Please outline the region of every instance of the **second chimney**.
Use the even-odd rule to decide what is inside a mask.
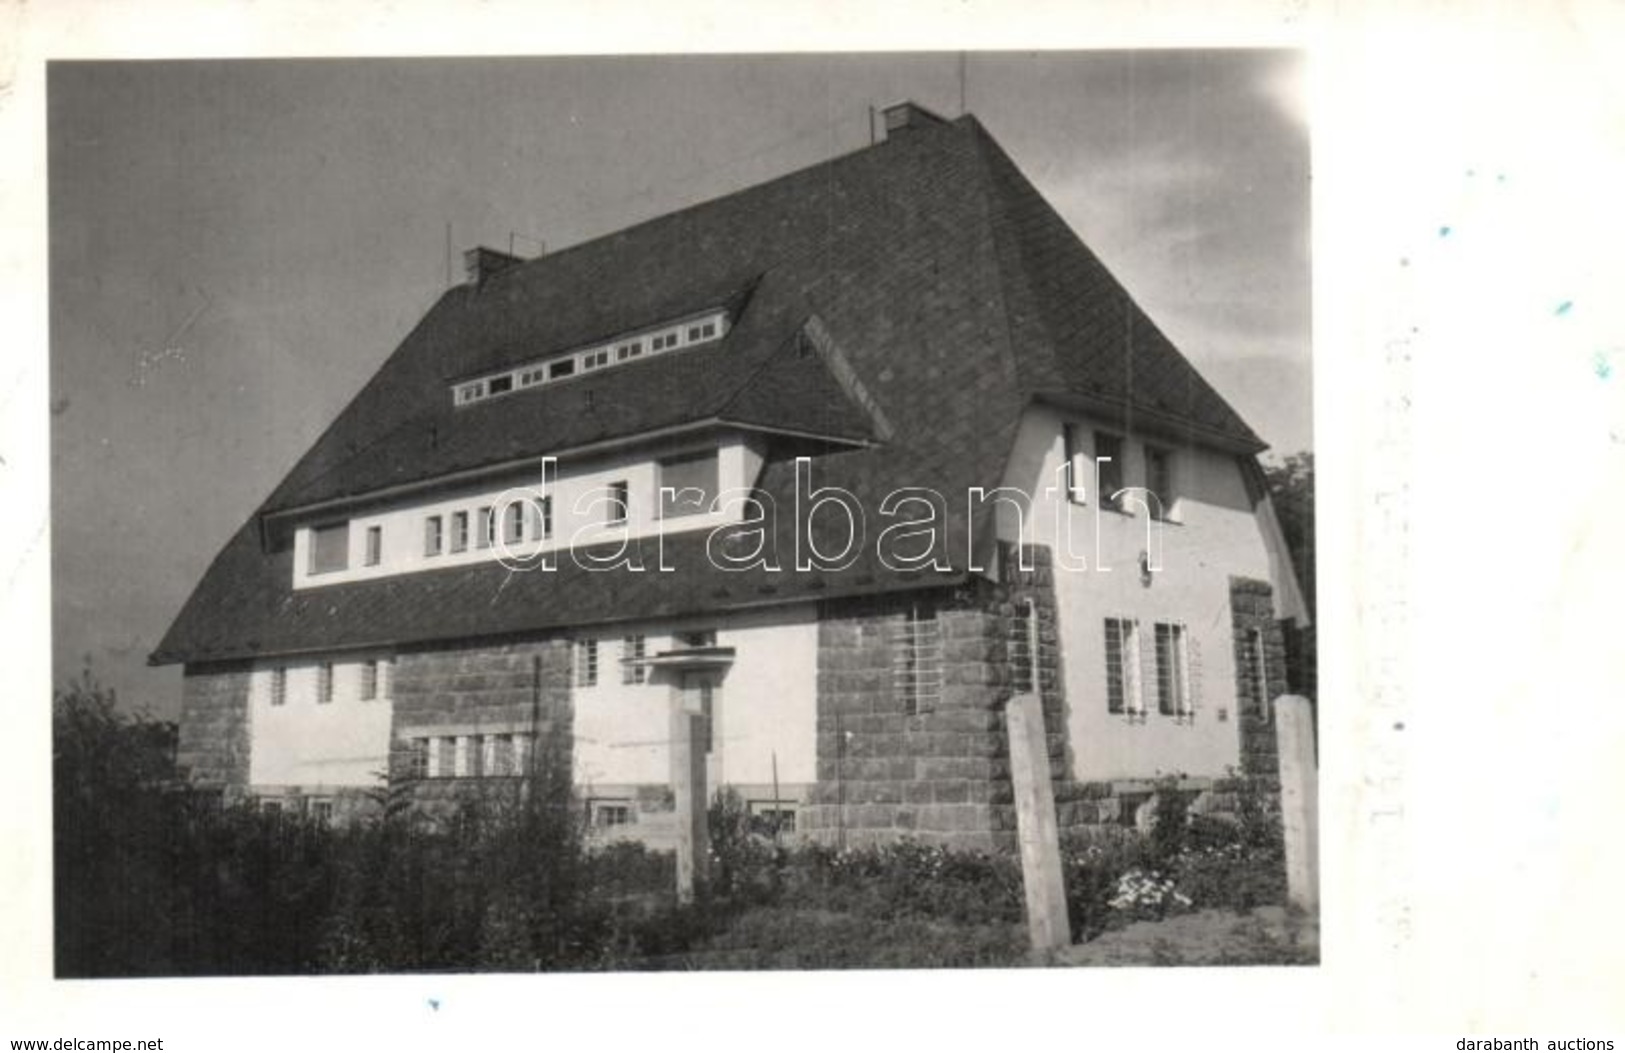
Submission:
[[[904,101],[883,108],[885,130],[888,138],[904,132],[926,128],[947,123],[943,117],[912,101]]]
[[[482,246],[464,251],[465,276],[468,284],[479,287],[492,276],[516,264],[523,262],[523,258]]]

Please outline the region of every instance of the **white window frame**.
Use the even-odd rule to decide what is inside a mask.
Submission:
[[[1119,712],[1110,709],[1111,654],[1109,649],[1104,650],[1105,667],[1107,678],[1107,692],[1108,713],[1113,716],[1120,716],[1130,722],[1144,722],[1146,714],[1141,672],[1141,657],[1139,623],[1135,618],[1119,617],[1107,617],[1104,622],[1118,626],[1118,657],[1120,678],[1122,689],[1122,708]],[[1101,639],[1105,648],[1105,636]]]
[[[1179,723],[1194,723],[1195,707],[1191,680],[1189,631],[1185,622],[1154,622],[1152,655],[1155,668],[1155,687],[1157,695],[1159,715],[1172,718]],[[1163,706],[1163,687],[1165,680],[1163,665],[1163,651],[1159,640],[1166,629],[1171,643],[1168,653],[1173,666],[1165,679],[1174,694],[1171,711],[1165,712]]]
[[[576,640],[576,687],[596,687],[598,683],[598,642],[594,637]]]

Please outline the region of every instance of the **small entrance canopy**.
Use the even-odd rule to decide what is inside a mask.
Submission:
[[[641,664],[653,670],[669,670],[673,673],[725,669],[733,664],[736,648],[719,646],[686,647],[664,651],[642,660]]]

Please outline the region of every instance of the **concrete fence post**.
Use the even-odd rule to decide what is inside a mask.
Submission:
[[[1028,924],[1032,948],[1040,952],[1070,946],[1071,935],[1060,854],[1058,827],[1041,703],[1037,693],[1024,693],[1013,696],[1007,706],[1007,731]]]
[[[1289,901],[1307,910],[1315,909],[1318,903],[1318,777],[1311,703],[1304,697],[1289,695],[1277,698],[1274,703],[1282,816]]]
[[[698,729],[702,716],[691,711],[682,691],[674,689],[671,710],[671,777],[677,825],[676,836],[676,880],[678,902],[687,904],[693,901],[697,883],[704,880],[708,856],[708,848],[706,763],[703,744],[698,741]]]

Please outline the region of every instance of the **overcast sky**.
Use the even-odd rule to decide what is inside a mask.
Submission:
[[[960,111],[960,61],[955,55],[56,64],[49,79],[54,676],[60,684],[91,656],[98,676],[130,703],[169,717],[178,710],[179,669],[146,670],[145,659],[213,557],[446,286],[446,224],[456,252],[478,243],[530,253],[560,248],[866,145],[869,107],[910,97],[951,117]],[[1308,140],[1299,94],[1300,59],[1286,52],[1143,52],[968,55],[965,104],[1190,359],[1279,454],[1310,448]]]

